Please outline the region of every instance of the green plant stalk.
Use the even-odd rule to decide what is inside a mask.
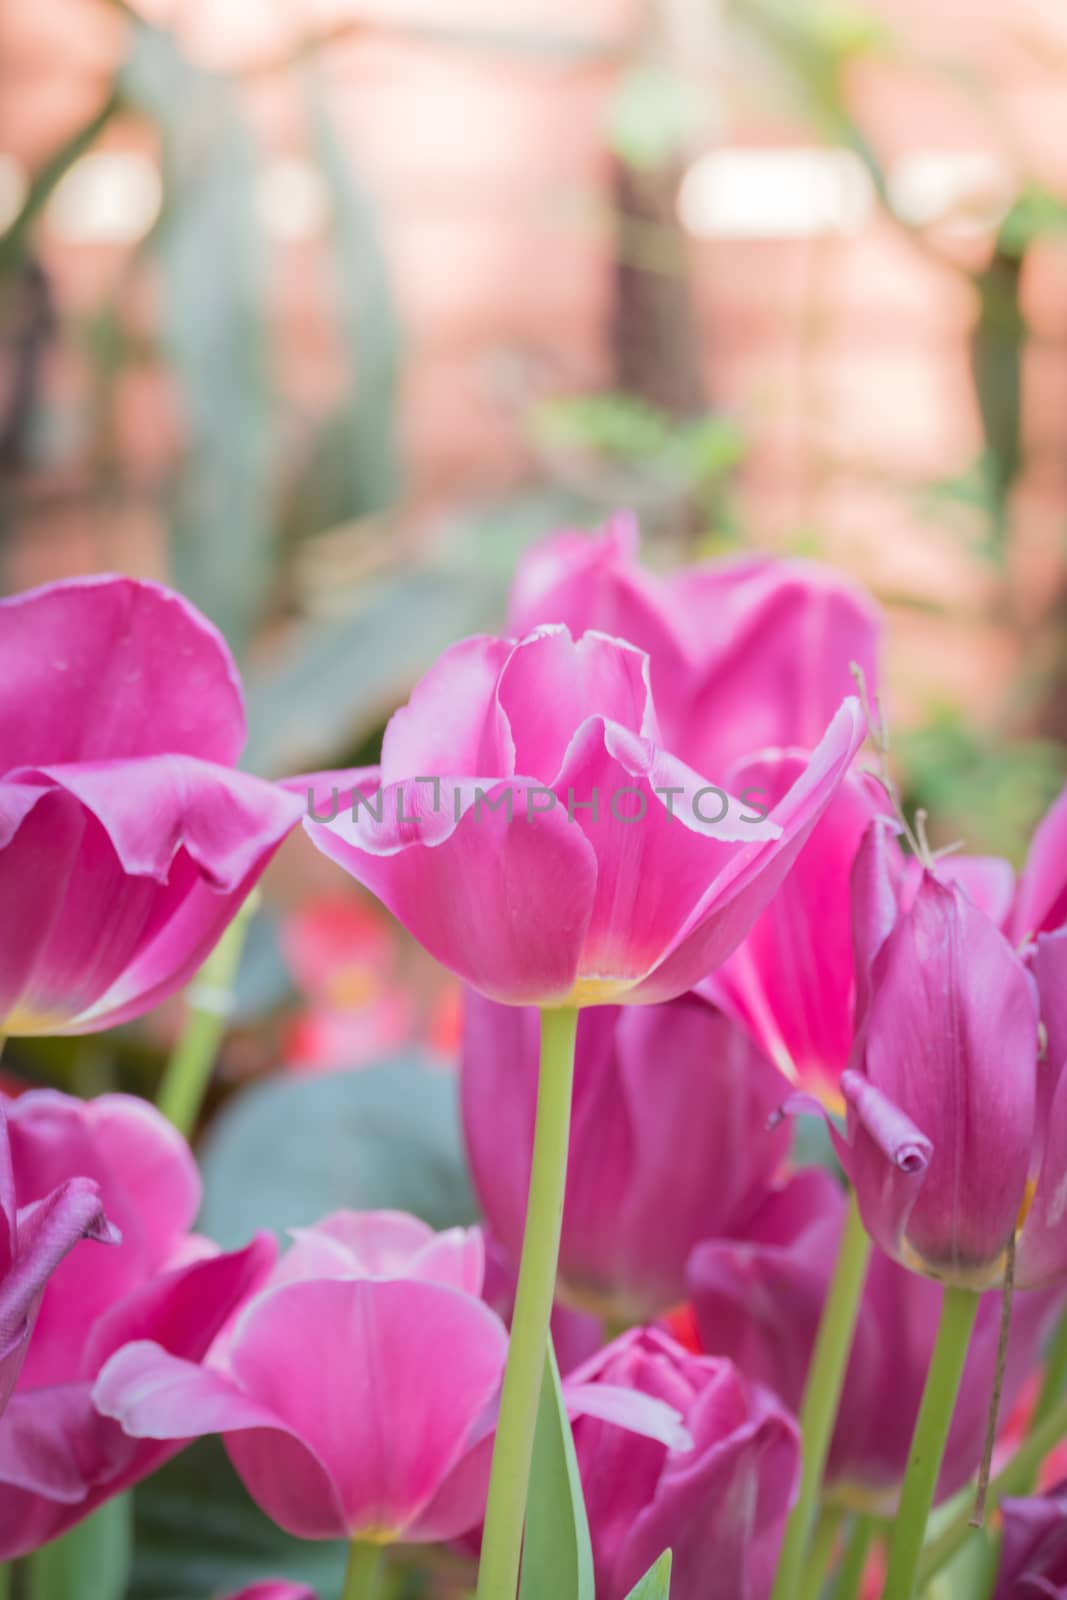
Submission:
[[[850,1199],[834,1272],[819,1328],[800,1412],[802,1444],[802,1470],[800,1491],[787,1525],[770,1600],[794,1600],[803,1567],[855,1327],[871,1249],[853,1194]]]
[[[258,897],[254,892],[244,903],[187,990],[188,1012],[181,1036],[165,1068],[157,1095],[157,1107],[188,1140],[194,1131],[230,1012],[234,986],[247,931]]]
[[[843,1514],[837,1508],[824,1505],[819,1514],[808,1552],[800,1586],[797,1595],[797,1600],[818,1600],[823,1590]]]
[[[1050,1343],[1041,1387],[1029,1429],[1032,1433],[1057,1403],[1067,1384],[1067,1311],[1061,1315]]]
[[[378,1600],[383,1593],[384,1559],[382,1545],[353,1539],[350,1545],[341,1600]]]
[[[577,1013],[573,1007],[541,1010],[541,1047],[535,1131],[525,1229],[510,1340],[493,1455],[477,1587],[477,1600],[515,1600],[534,1435],[555,1288],[569,1141]]]
[[[888,1572],[883,1600],[911,1600],[916,1590],[923,1542],[980,1298],[971,1290],[946,1286],[937,1335],[914,1432],[898,1510],[890,1540]]]
[[[841,1558],[832,1592],[833,1600],[855,1600],[859,1592],[877,1525],[873,1516],[861,1514],[855,1517]]]
[[[996,1505],[1005,1497],[1027,1493],[1045,1456],[1067,1436],[1067,1395],[1065,1395],[1031,1431],[1013,1458],[991,1481],[989,1488],[989,1505]],[[981,1532],[970,1523],[969,1505],[933,1540],[924,1549],[919,1568],[920,1583],[927,1583],[958,1554],[970,1537],[982,1537]]]

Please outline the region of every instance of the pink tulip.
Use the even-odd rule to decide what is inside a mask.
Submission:
[[[200,1204],[200,1186],[195,1164],[184,1140],[146,1103],[124,1095],[106,1095],[87,1103],[53,1091],[32,1091],[7,1106],[14,1189],[21,1202],[46,1207],[65,1184],[94,1187],[122,1242],[107,1250],[73,1250],[48,1279],[19,1379],[0,1423],[0,1560],[20,1556],[61,1533],[105,1500],[143,1478],[178,1448],[132,1441],[96,1409],[91,1398],[95,1377],[113,1353],[131,1340],[150,1339],[192,1365],[201,1360],[226,1321],[266,1272],[274,1255],[273,1241],[264,1235],[244,1250],[227,1255],[188,1231]]]
[[[381,768],[347,778],[345,807],[327,797],[329,776],[315,782],[315,811],[304,823],[317,846],[377,895],[440,962],[488,997],[518,1004],[579,1005],[663,1000],[689,989],[729,954],[775,891],[848,768],[865,731],[856,701],[843,704],[799,780],[764,821],[741,799],[731,798],[663,748],[648,684],[648,658],[626,644],[590,632],[575,642],[565,628],[553,626],[518,641],[468,639],[446,651],[386,727]]]
[[[0,1099],[0,1414],[5,1408],[19,1377],[47,1282],[70,1251],[80,1240],[91,1239],[116,1245],[121,1237],[105,1217],[98,1184],[86,1177],[71,1177],[19,1207],[20,1191],[16,1186],[5,1105]]]
[[[768,1131],[768,1120],[781,1098],[781,1081],[771,1064],[736,1025],[698,995],[690,994],[657,1007],[597,1007],[582,1013],[578,1027],[573,1117],[560,1262],[563,1295],[573,1303],[622,1323],[648,1319],[683,1299],[688,1253],[699,1240],[744,1228],[787,1150],[787,1130]],[[522,1241],[529,1176],[538,1070],[538,1020],[536,1010],[498,1004],[467,991],[461,1093],[467,1148],[481,1207],[494,1233],[517,1261]]]
[[[1006,1248],[1020,1221],[1039,1154],[1037,1055],[1038,1017],[1033,982],[1006,938],[964,891],[924,869],[915,882],[900,882],[889,858],[885,827],[874,823],[857,857],[854,872],[854,921],[859,1009],[856,1067],[841,1078],[849,1113],[848,1137],[837,1146],[856,1190],[865,1225],[877,1244],[901,1263],[950,1283],[981,1289],[1002,1281]]]
[[[852,1051],[855,985],[852,956],[850,876],[853,862],[869,823],[886,810],[885,796],[872,779],[850,773],[835,793],[794,868],[743,943],[704,988],[748,1028],[786,1078],[836,1108],[840,1101],[839,1080]],[[734,786],[759,788],[771,801],[778,801],[803,771],[806,758],[797,752],[772,751],[741,764],[732,775]]]
[[[688,1276],[700,1344],[710,1353],[731,1358],[749,1377],[770,1387],[791,1407],[798,1407],[836,1255],[846,1198],[829,1173],[808,1169],[768,1199],[742,1241],[708,1240],[692,1252]],[[937,1329],[941,1298],[938,1285],[873,1252],[831,1446],[826,1482],[834,1502],[892,1516],[908,1460],[912,1434]],[[956,1493],[976,1470],[982,1452],[999,1335],[1001,1296],[993,1291],[982,1298],[938,1487],[939,1500]],[[1005,1412],[1019,1397],[1062,1297],[1020,1293],[1015,1302],[1003,1396]]]
[[[997,1583],[993,1600],[1067,1600],[1067,1485],[1062,1484],[1044,1496],[1004,1500],[1000,1507],[1003,1518],[1003,1534]]]
[[[1065,788],[1035,831],[1017,892],[1011,923],[1013,937],[1016,942],[1056,930],[1067,924],[1067,788]]]
[[[876,689],[881,620],[870,599],[833,569],[810,562],[755,555],[710,561],[660,579],[639,565],[634,518],[620,513],[596,535],[567,531],[542,540],[520,562],[511,591],[509,631],[520,636],[543,623],[563,623],[576,635],[592,628],[628,641],[650,656],[652,688],[668,747],[697,770],[720,778],[736,759],[771,746],[814,747],[843,698],[852,692],[851,662],[860,664],[872,691]]]
[[[423,1223],[400,1213],[338,1213],[294,1234],[294,1245],[201,1366],[146,1340],[119,1349],[100,1374],[93,1396],[99,1409],[135,1438],[165,1441],[220,1432],[239,1476],[257,1503],[281,1527],[302,1538],[417,1543],[453,1539],[477,1527],[483,1515],[507,1333],[500,1318],[480,1299],[484,1262],[481,1232],[456,1229],[438,1236]],[[686,1438],[672,1409],[654,1400],[604,1387],[593,1396],[577,1377],[566,1385],[573,1415],[591,1412],[681,1446]]]
[[[730,1362],[693,1355],[660,1330],[644,1329],[624,1334],[573,1375],[575,1383],[619,1385],[658,1399],[681,1413],[693,1445],[684,1451],[610,1427],[588,1415],[574,1423],[574,1439],[590,1523],[598,1600],[621,1600],[666,1547],[673,1551],[671,1600],[766,1600],[799,1466],[799,1439],[793,1419],[766,1391],[747,1382]]]
[[[301,813],[295,796],[234,770],[245,732],[241,691],[232,659],[216,630],[179,596],[153,584],[112,577],[71,580],[0,601],[0,680],[4,685],[0,735],[0,1034],[80,1033],[106,1028],[144,1012],[187,980],[202,962]]]

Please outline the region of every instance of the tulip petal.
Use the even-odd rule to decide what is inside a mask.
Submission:
[[[1036,829],[1020,880],[1012,928],[1014,941],[1018,943],[1039,933],[1052,931],[1067,923],[1067,788],[1065,788]]]
[[[154,583],[104,576],[69,580],[0,600],[0,766],[96,761],[179,753],[232,767],[241,752],[245,735],[243,700],[236,667],[220,632],[179,595]]]
[[[391,716],[382,743],[382,782],[387,785],[424,776],[487,771],[499,778],[516,772],[510,728],[493,701],[497,678],[514,647],[511,641],[476,635],[450,646],[416,685],[407,704]]]

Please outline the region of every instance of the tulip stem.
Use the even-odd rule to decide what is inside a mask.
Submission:
[[[819,1514],[809,1548],[800,1586],[797,1595],[797,1600],[818,1600],[822,1593],[842,1518],[841,1512],[836,1508],[823,1505]]]
[[[1007,1496],[1025,1495],[1031,1491],[1041,1462],[1067,1435],[1067,1396],[1064,1396],[1031,1431],[1015,1455],[990,1482],[989,1500],[994,1506]],[[965,1507],[925,1548],[920,1566],[920,1578],[923,1583],[930,1581],[971,1540],[985,1536],[971,1525],[969,1509]]]
[[[858,1313],[871,1247],[853,1194],[850,1198],[834,1273],[820,1323],[801,1407],[802,1467],[799,1495],[787,1522],[771,1600],[792,1600],[797,1590],[811,1531]]]
[[[187,1016],[179,1040],[165,1068],[157,1094],[157,1107],[188,1140],[196,1125],[231,1009],[233,990],[247,931],[258,897],[254,892],[243,904],[187,990]]]
[[[361,1540],[353,1540],[350,1545],[341,1600],[377,1600],[383,1591],[382,1580],[384,1572],[383,1550],[381,1545]]]
[[[937,1335],[914,1432],[898,1510],[890,1540],[888,1572],[883,1600],[911,1600],[916,1590],[923,1542],[979,1303],[979,1295],[965,1288],[945,1287]]]
[[[478,1577],[477,1600],[514,1600],[517,1586],[533,1441],[554,1295],[561,1231],[570,1125],[577,1009],[561,1008],[541,1010],[541,1044],[535,1131],[525,1227],[508,1354],[495,1439]]]
[[[860,1590],[877,1524],[873,1516],[862,1514],[855,1516],[840,1562],[832,1594],[833,1600],[855,1600]]]

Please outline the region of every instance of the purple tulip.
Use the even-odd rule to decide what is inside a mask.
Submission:
[[[509,630],[519,636],[542,624],[563,623],[576,635],[592,629],[629,641],[650,657],[652,689],[668,747],[699,771],[721,776],[734,761],[769,746],[814,747],[842,700],[853,691],[851,662],[859,663],[873,692],[876,688],[882,622],[871,600],[834,569],[811,562],[754,555],[710,561],[659,579],[637,562],[637,524],[628,514],[618,514],[596,535],[567,531],[545,538],[525,554],[517,569],[510,598]]]
[[[474,638],[448,649],[385,729],[381,768],[348,777],[344,810],[327,777],[312,781],[315,808],[304,824],[317,846],[379,897],[436,958],[483,994],[512,1004],[571,1005],[658,1001],[682,993],[725,959],[774,893],[843,777],[865,732],[857,701],[843,704],[799,779],[765,820],[664,748],[648,684],[649,658],[627,644],[590,632],[575,641],[564,627],[550,627],[518,641]]]
[[[233,661],[217,631],[179,596],[157,585],[112,577],[62,582],[0,602],[0,1034],[76,1034],[108,1027],[144,1012],[187,980],[200,965],[301,813],[297,797],[233,769],[245,737],[242,697]]]
[[[115,1244],[122,1241],[105,1217],[98,1184],[88,1177],[71,1177],[19,1207],[20,1193],[16,1185],[5,1104],[0,1100],[0,1414],[4,1410],[19,1377],[47,1282],[73,1247],[84,1238]]]
[[[58,1193],[95,1191],[122,1238],[113,1249],[71,1252],[51,1271],[17,1383],[0,1423],[0,1560],[15,1558],[57,1536],[105,1500],[148,1475],[179,1446],[136,1443],[96,1410],[91,1395],[95,1378],[114,1351],[133,1339],[152,1339],[192,1365],[202,1358],[227,1320],[267,1271],[274,1255],[274,1241],[264,1235],[245,1250],[226,1255],[189,1231],[200,1203],[199,1177],[190,1151],[169,1123],[143,1101],[116,1094],[85,1102],[53,1091],[32,1091],[7,1106],[12,1171],[19,1201],[45,1212]]]
[[[1003,1537],[997,1583],[993,1600],[1067,1600],[1067,1485],[1061,1485],[1043,1496],[1003,1500],[1000,1508],[1003,1518]]]
[[[728,1356],[750,1377],[772,1389],[790,1406],[798,1408],[835,1259],[844,1215],[845,1196],[829,1174],[812,1168],[769,1196],[743,1241],[708,1240],[694,1251],[689,1264],[689,1286],[701,1345],[712,1354]],[[892,1516],[909,1457],[912,1435],[936,1333],[942,1295],[937,1284],[873,1252],[832,1440],[827,1473],[828,1492],[835,1503]],[[993,1291],[982,1298],[938,1486],[939,1500],[956,1493],[974,1473],[981,1456],[999,1337],[1001,1296]],[[1038,1358],[1042,1341],[1063,1297],[1030,1293],[1016,1297],[1005,1377],[1004,1410],[1014,1404]]]
[[[648,1319],[684,1298],[686,1257],[699,1240],[744,1229],[787,1150],[787,1129],[768,1131],[768,1119],[782,1097],[779,1074],[739,1027],[695,993],[658,1006],[592,1008],[580,1016],[577,1039],[574,1105],[560,1261],[563,1294],[569,1301],[622,1323]],[[538,1018],[535,1010],[498,1004],[467,992],[460,1095],[468,1153],[482,1209],[494,1234],[517,1261],[523,1237],[538,1071]]]
[[[854,868],[855,963],[859,998],[855,1067],[841,1079],[849,1114],[847,1141],[838,1140],[839,1151],[856,1190],[865,1225],[876,1242],[895,1260],[943,1281],[980,1290],[1002,1281],[1007,1246],[1021,1221],[1039,1156],[1038,1079],[1038,1013],[1033,981],[1007,939],[962,889],[924,870],[901,881],[892,866],[884,825],[870,828]]]
[[[591,1416],[578,1417],[573,1433],[591,1529],[598,1600],[621,1600],[666,1547],[673,1551],[671,1600],[766,1600],[798,1471],[800,1445],[794,1419],[764,1389],[747,1381],[730,1362],[691,1354],[659,1329],[643,1329],[624,1334],[574,1374],[574,1383],[620,1386],[660,1400],[680,1413],[693,1442],[685,1451],[611,1427]]]

